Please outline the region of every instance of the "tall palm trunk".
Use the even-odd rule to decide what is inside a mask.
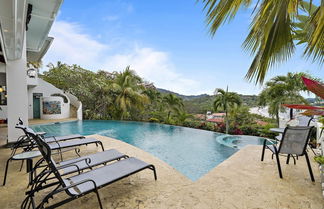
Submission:
[[[227,114],[227,110],[225,113],[225,122],[226,130],[226,134],[228,134],[229,130],[229,123]]]
[[[275,117],[276,115],[276,121],[279,128],[280,123],[279,125],[280,121],[279,114],[279,109],[278,111],[277,109],[276,113]]]
[[[168,122],[169,122],[171,111],[169,111],[168,114],[167,118]]]

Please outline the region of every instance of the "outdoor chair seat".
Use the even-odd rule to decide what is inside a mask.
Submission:
[[[78,134],[71,134],[73,135],[58,136],[54,136],[44,137],[43,139],[45,142],[50,143],[58,141],[62,141],[74,139],[79,139],[86,138],[82,135]]]
[[[122,159],[123,158],[128,158],[128,156],[120,152],[115,149],[110,149],[108,150],[88,155],[77,158],[64,161],[58,163],[58,168],[63,167],[60,171],[63,172],[64,175],[76,172],[78,171],[77,168],[81,170],[87,169],[91,169],[96,166],[113,161]],[[64,166],[72,164],[78,166],[76,167],[72,166],[68,167],[64,167]]]
[[[100,140],[93,138],[86,138],[82,139],[77,139],[65,141],[61,141],[50,143],[49,142],[49,147],[53,150],[61,149],[66,148],[74,147],[79,146],[86,145],[94,143],[95,144],[99,144],[101,145],[103,150],[104,150],[103,145],[102,147],[102,142]]]
[[[67,187],[80,182],[87,180],[93,180],[95,183],[97,188],[107,185],[123,178],[131,175],[138,172],[151,166],[152,165],[133,157],[129,157],[131,158],[124,159],[102,167],[68,178],[64,179],[64,181]],[[85,182],[69,189],[69,192],[74,195],[79,195],[95,189],[93,182]]]

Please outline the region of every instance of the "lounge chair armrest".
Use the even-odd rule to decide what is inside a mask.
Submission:
[[[43,200],[43,203],[48,202],[48,201],[51,197],[52,199],[54,195],[64,191],[66,191],[71,188],[76,186],[82,184],[89,182],[92,182],[94,186],[94,189],[97,190],[97,186],[95,182],[96,181],[94,181],[90,179],[86,179],[84,180],[76,183],[72,183],[71,185],[57,189],[48,194]]]
[[[78,166],[74,164],[68,164],[66,165],[59,166],[58,165],[57,170],[63,169],[69,167],[76,167],[78,171],[79,175],[81,172],[79,166]]]
[[[84,179],[86,180],[82,180],[82,181],[70,184],[69,186],[63,187],[55,191],[50,195],[52,195],[56,194],[60,192],[65,191],[76,186],[89,182],[93,183],[95,189],[97,190],[97,186],[94,180],[90,179]]]
[[[56,137],[57,136],[52,135],[51,136],[41,137],[45,139],[52,138],[53,138],[55,142],[57,142]]]
[[[88,164],[91,163],[91,159],[89,158],[82,158],[84,159],[79,159],[69,163],[62,165],[63,166],[70,165],[75,165],[75,163],[85,161],[85,162],[90,169],[91,169],[91,166]],[[62,166],[59,166],[57,167],[59,168]]]
[[[265,146],[268,141],[270,144],[271,145],[276,145],[276,143],[272,140],[267,138],[263,138],[264,140],[264,144]]]

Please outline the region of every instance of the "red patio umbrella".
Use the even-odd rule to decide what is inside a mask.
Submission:
[[[293,109],[297,109],[308,110],[324,110],[324,107],[320,107],[307,105],[297,104],[283,104],[283,106]]]
[[[307,110],[304,112],[300,114],[302,114],[308,116],[314,116],[315,115],[324,116],[324,111],[322,110]]]
[[[312,92],[323,99],[324,99],[324,84],[318,82],[307,78],[306,77],[302,77],[303,81],[306,86],[308,90]]]

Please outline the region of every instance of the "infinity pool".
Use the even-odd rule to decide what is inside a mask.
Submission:
[[[130,144],[150,153],[155,156],[164,161],[189,178],[194,181],[198,179],[239,150],[242,146],[234,146],[233,142],[238,144],[240,140],[240,136],[235,136],[235,142],[230,139],[231,135],[226,135],[220,133],[176,126],[153,123],[118,121],[106,121],[86,120],[84,121],[79,121],[59,123],[54,124],[38,125],[30,126],[37,131],[44,131],[51,135],[60,135],[77,134],[88,135],[97,134],[114,138]],[[261,144],[262,140],[250,138],[246,144]],[[228,138],[223,139],[224,135]]]

